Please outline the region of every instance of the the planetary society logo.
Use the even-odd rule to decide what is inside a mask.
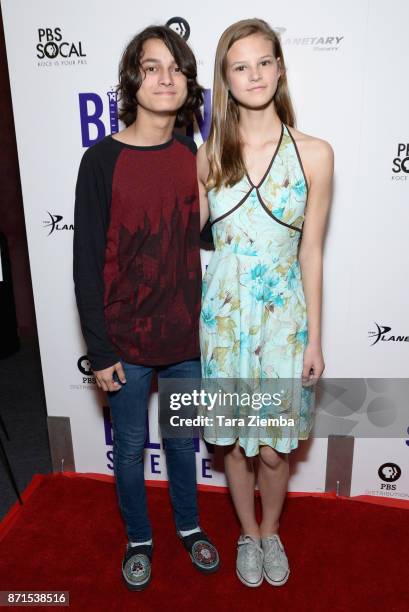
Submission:
[[[391,334],[392,328],[389,326],[384,325],[380,325],[375,322],[376,330],[372,330],[368,332],[369,338],[373,339],[371,346],[375,345],[379,342],[409,342],[409,335],[395,334]]]
[[[393,175],[391,176],[391,180],[398,181],[406,181],[409,174],[409,143],[401,143],[403,142],[397,144],[396,151],[396,155],[393,159],[392,164],[392,169]]]
[[[320,33],[315,35],[308,35],[304,34],[293,36],[286,34],[286,27],[272,27],[279,35],[283,45],[306,48],[315,51],[333,52],[339,50],[344,39],[344,35],[337,34],[333,33],[327,34]]]
[[[61,27],[41,27],[37,29],[36,44],[35,50],[38,67],[49,68],[55,66],[59,67],[85,65],[87,64],[86,55],[83,41],[79,40],[73,40],[71,36],[68,36],[63,32]]]
[[[66,223],[62,215],[57,214],[53,214],[48,211],[47,210],[48,218],[49,219],[43,220],[43,225],[48,231],[48,237],[55,232],[66,231],[70,231],[74,230],[74,225],[70,223]]]

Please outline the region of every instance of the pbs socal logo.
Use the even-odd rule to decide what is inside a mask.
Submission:
[[[56,65],[77,64],[86,64],[85,54],[82,41],[69,41],[64,38],[60,27],[52,28],[46,27],[44,28],[38,28],[37,32],[38,40],[36,47],[36,56],[38,60],[44,60],[37,63],[40,65],[51,65],[52,62]]]
[[[406,181],[409,174],[409,143],[398,143],[397,150],[397,154],[392,163],[392,172],[395,174],[392,176],[392,180],[402,180]]]
[[[166,25],[172,29],[178,34],[186,41],[189,39],[190,33],[190,27],[188,23],[184,18],[180,17],[173,17],[167,21]]]
[[[401,469],[398,465],[394,463],[389,462],[381,465],[378,470],[378,477],[384,482],[380,485],[381,490],[385,490],[389,491],[392,490],[396,490],[397,485],[392,483],[396,482],[401,476]]]
[[[78,369],[83,376],[83,380],[82,378],[83,383],[94,384],[96,383],[96,381],[92,371],[91,366],[89,359],[87,355],[83,355],[78,359],[77,364]]]

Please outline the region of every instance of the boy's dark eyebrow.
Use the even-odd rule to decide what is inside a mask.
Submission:
[[[144,58],[146,59],[141,59],[141,64],[146,63],[144,62],[157,63],[161,63],[161,60],[160,60],[156,58]],[[172,60],[174,61],[172,62],[176,64],[176,60]]]
[[[160,63],[160,60],[155,58],[146,58],[141,60],[141,63],[150,62],[156,63]]]

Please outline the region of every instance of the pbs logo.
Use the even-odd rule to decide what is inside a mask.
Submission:
[[[385,482],[394,482],[399,479],[401,475],[401,471],[400,467],[396,464],[392,463],[385,463],[379,467],[378,472],[379,477]]]
[[[187,41],[190,35],[190,27],[188,23],[184,18],[180,17],[173,17],[166,22],[166,25],[176,32],[178,34],[185,40]]]
[[[84,355],[79,358],[77,362],[77,366],[79,370],[83,375],[88,376],[92,376],[92,371],[90,362],[87,355]]]
[[[59,52],[59,48],[57,44],[53,42],[50,42],[43,46],[43,52],[46,57],[50,59],[52,59],[56,58]]]
[[[388,491],[396,491],[396,484],[392,484],[400,478],[401,474],[401,469],[398,465],[394,463],[389,462],[383,464],[379,467],[378,472],[379,478],[384,482],[380,485],[381,490]]]

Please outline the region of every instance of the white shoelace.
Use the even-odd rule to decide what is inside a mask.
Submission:
[[[285,562],[285,554],[282,549],[278,536],[272,535],[273,536],[268,536],[264,538],[263,537],[264,541],[268,543],[268,545],[264,551],[264,558],[267,563],[276,561],[281,562]]]
[[[263,551],[260,545],[250,536],[245,536],[238,542],[238,546],[243,548],[245,552],[244,562],[246,566],[252,566],[257,562],[257,566],[261,566],[263,555]]]

